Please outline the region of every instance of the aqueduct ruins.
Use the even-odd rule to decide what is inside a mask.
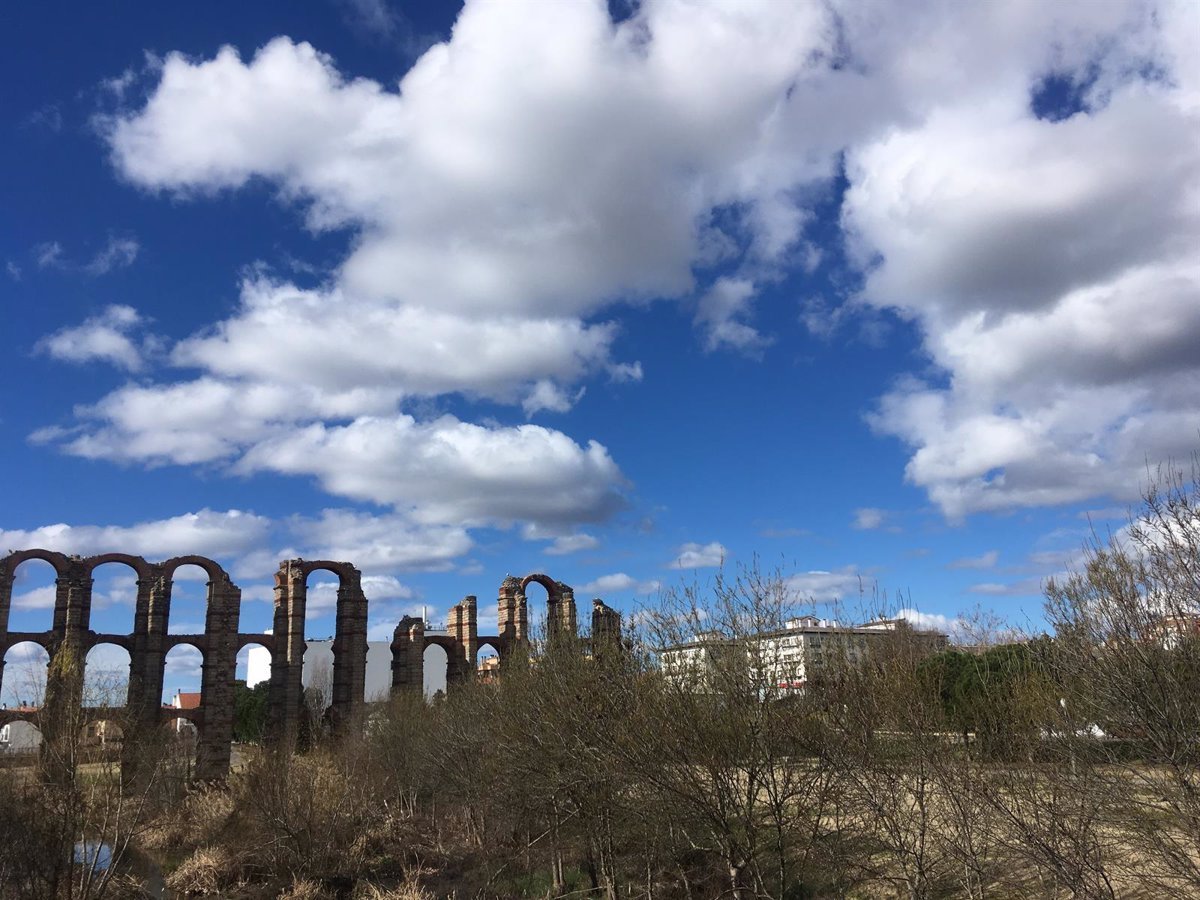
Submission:
[[[241,591],[217,562],[200,556],[183,556],[152,564],[137,556],[113,553],[85,558],[32,548],[0,557],[0,689],[4,678],[4,655],[11,647],[27,641],[42,646],[50,656],[44,703],[38,710],[0,710],[0,726],[17,718],[33,721],[41,730],[47,747],[61,737],[61,710],[74,708],[85,721],[120,719],[131,752],[138,735],[152,734],[165,723],[183,717],[197,730],[195,775],[199,779],[221,778],[229,771],[233,738],[236,659],[241,648],[256,643],[271,653],[267,731],[269,740],[290,748],[296,741],[304,706],[303,665],[308,578],[315,571],[331,572],[338,580],[331,703],[326,714],[336,734],[361,728],[364,719],[368,605],[358,569],[348,562],[297,559],[282,561],[275,576],[273,629],[270,634],[240,632]],[[474,676],[476,653],[486,644],[503,659],[530,638],[526,587],[535,581],[548,591],[547,640],[578,632],[573,589],[540,573],[521,578],[506,577],[499,590],[498,635],[478,634],[476,597],[470,596],[452,608],[446,634],[427,633],[424,621],[405,616],[396,627],[392,643],[392,692],[423,689],[425,648],[437,644],[447,652],[447,686],[461,684]],[[8,630],[14,580],[19,566],[32,558],[48,562],[56,572],[52,628],[38,633]],[[91,628],[93,571],[108,562],[131,568],[137,577],[133,632],[126,634],[98,633]],[[124,708],[81,706],[87,651],[100,643],[124,647],[131,660]],[[203,655],[200,707],[182,710],[161,705],[166,655],[178,645],[191,645]],[[170,632],[171,599],[176,569],[197,565],[209,575],[203,633],[179,634]],[[591,621],[593,638],[620,638],[620,614],[596,598]],[[135,758],[129,751],[123,766]]]

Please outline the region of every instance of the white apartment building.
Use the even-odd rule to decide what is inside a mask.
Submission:
[[[785,694],[801,691],[829,662],[856,664],[869,653],[872,643],[899,629],[908,629],[928,643],[931,651],[943,649],[948,643],[948,636],[938,632],[916,630],[904,619],[881,619],[854,626],[844,626],[812,616],[803,616],[786,621],[784,628],[755,634],[748,645],[711,632],[699,633],[694,640],[660,651],[660,664],[668,677],[687,680],[700,688],[711,682],[724,655],[733,652],[745,653],[745,674],[763,695]],[[727,673],[732,667],[721,666]]]

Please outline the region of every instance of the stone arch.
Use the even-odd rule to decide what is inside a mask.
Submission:
[[[0,560],[0,637],[11,629],[10,615],[12,608],[13,591],[16,586],[20,567],[31,561],[45,564],[53,574],[51,581],[34,589],[52,591],[54,603],[47,607],[52,609],[45,627],[40,626],[46,620],[38,613],[36,630],[50,632],[65,626],[68,595],[67,587],[71,574],[71,560],[62,554],[51,551],[32,549],[12,553]],[[32,616],[18,614],[18,630],[28,632],[33,622],[23,620]],[[42,572],[41,578],[34,576],[36,581],[47,580],[43,566],[34,566],[33,570]],[[27,567],[26,576],[31,571]]]
[[[328,717],[335,731],[356,730],[361,725],[365,703],[367,643],[367,600],[362,590],[360,571],[348,562],[295,559],[284,561],[276,575],[274,633],[276,639],[272,678],[279,683],[271,689],[279,704],[277,733],[290,742],[295,740],[303,709],[303,659],[306,648],[305,625],[309,576],[316,571],[328,571],[337,577],[336,623],[333,645],[332,685]]]
[[[26,706],[39,709],[44,701],[52,650],[51,643],[46,635],[9,635],[0,648],[0,673],[5,676],[0,687],[0,702],[11,708]],[[26,649],[10,658],[10,652],[23,645]]]
[[[426,637],[426,644],[422,653],[423,671],[422,693],[431,696],[440,691],[444,693],[449,690],[451,665],[453,660],[454,644],[445,640],[440,636]]]
[[[83,658],[84,665],[82,702],[85,707],[125,708],[129,703],[131,677],[133,670],[133,655],[125,642],[112,640],[96,639],[87,642]],[[95,651],[103,647],[117,647],[125,654],[125,661],[122,665],[112,666],[101,665]],[[124,678],[119,672],[124,667]]]
[[[194,555],[186,555],[169,559],[160,564],[163,576],[167,578],[173,578],[176,570],[181,567],[189,565],[196,566],[204,570],[207,574],[211,582],[230,582],[229,576],[220,564],[210,558]]]
[[[575,637],[578,633],[577,617],[573,590],[567,583],[555,581],[543,573],[531,573],[520,581],[518,592],[518,603],[526,602],[526,589],[530,583],[538,583],[547,591],[547,598],[546,638],[552,640],[561,636]]]
[[[0,568],[4,569],[10,577],[15,575],[16,570],[22,563],[35,558],[49,563],[55,570],[59,577],[68,577],[71,573],[73,561],[71,557],[59,552],[36,548],[12,552],[0,561]]]
[[[502,643],[498,636],[479,636],[477,639],[475,656],[472,660],[473,674],[476,680],[491,681],[498,677],[500,665],[503,659]]]
[[[85,576],[93,577],[94,570],[104,565],[113,564],[124,565],[132,570],[140,581],[150,576],[150,566],[144,558],[122,553],[107,553],[83,559],[81,563]]]
[[[160,697],[161,705],[165,706],[171,702],[180,689],[177,678],[168,679],[168,674],[172,669],[172,657],[176,668],[184,668],[179,665],[179,660],[190,658],[195,654],[200,658],[200,670],[197,677],[201,707],[205,702],[205,672],[208,662],[208,653],[204,643],[191,636],[173,636],[172,640],[164,645],[161,664]],[[195,693],[198,691],[190,690],[184,693]]]

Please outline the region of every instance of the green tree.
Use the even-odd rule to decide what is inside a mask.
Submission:
[[[248,688],[245,681],[239,680],[235,682],[234,711],[234,740],[241,742],[257,743],[262,739],[267,721],[269,681],[259,682],[254,688]]]

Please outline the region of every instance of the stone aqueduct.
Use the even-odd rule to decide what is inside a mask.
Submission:
[[[4,678],[4,654],[17,643],[33,642],[50,654],[45,703],[37,712],[0,709],[0,726],[15,719],[35,720],[49,745],[55,738],[56,707],[80,709],[81,716],[93,720],[122,717],[127,739],[183,717],[197,727],[196,778],[220,778],[229,771],[233,735],[236,658],[241,648],[255,643],[271,653],[267,727],[269,739],[283,746],[295,745],[304,703],[302,682],[308,576],[317,571],[330,572],[338,578],[332,693],[327,715],[336,733],[360,728],[364,719],[368,605],[358,569],[346,562],[295,559],[282,562],[275,576],[273,629],[271,634],[240,632],[241,591],[217,562],[200,556],[183,556],[152,564],[137,556],[113,553],[85,558],[34,548],[0,557],[0,689]],[[476,597],[470,595],[451,609],[447,634],[426,633],[424,621],[405,616],[395,628],[392,644],[392,692],[423,690],[425,648],[436,644],[446,650],[448,687],[473,678],[477,651],[488,645],[503,659],[530,638],[526,586],[536,581],[548,591],[547,639],[578,632],[573,589],[540,573],[521,578],[506,577],[499,590],[498,635],[478,634]],[[133,631],[127,634],[98,633],[91,628],[93,571],[107,563],[124,564],[138,576]],[[15,632],[8,629],[14,579],[19,565],[34,558],[50,563],[56,573],[52,628],[41,632]],[[81,708],[84,661],[89,650],[100,643],[122,646],[131,657],[126,705],[119,710],[108,707]],[[209,574],[204,633],[175,635],[168,630],[175,570],[192,564]],[[200,708],[183,711],[161,705],[166,655],[177,645],[191,645],[203,655]],[[620,614],[596,598],[592,612],[592,639],[620,635]],[[56,661],[74,658],[78,666],[56,665]]]

